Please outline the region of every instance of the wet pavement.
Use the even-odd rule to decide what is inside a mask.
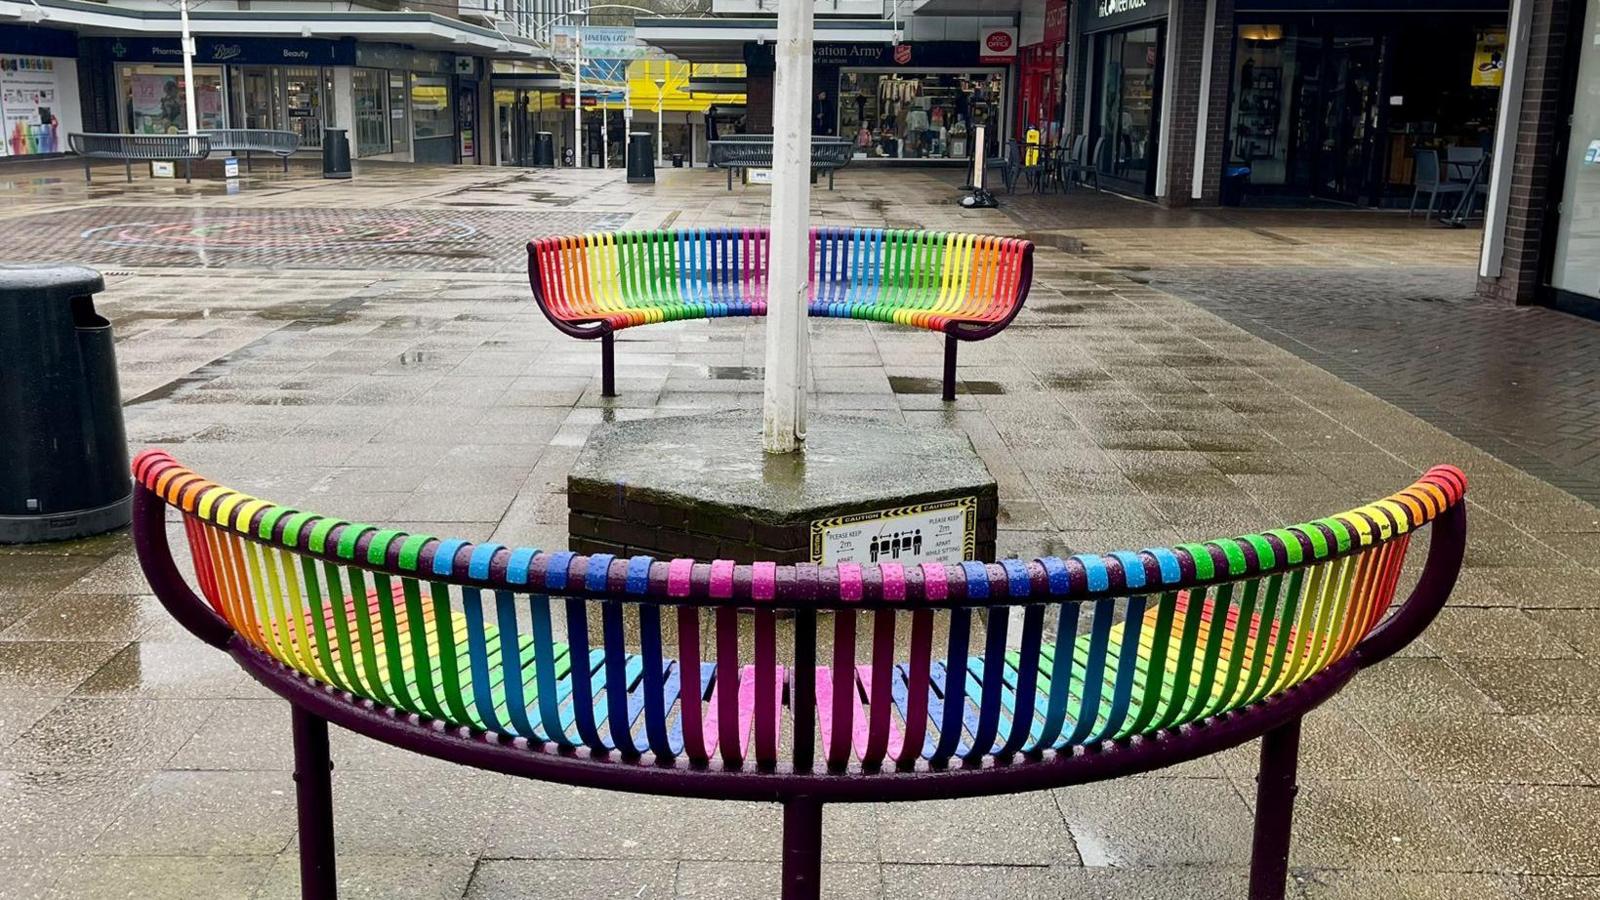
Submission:
[[[1251,530],[1326,513],[1393,490],[1435,461],[1459,464],[1472,478],[1472,547],[1453,603],[1412,652],[1368,673],[1307,721],[1293,863],[1296,898],[1564,898],[1600,896],[1600,715],[1600,598],[1594,593],[1600,511],[1549,482],[1584,470],[1573,451],[1540,442],[1546,385],[1503,394],[1494,373],[1542,379],[1600,349],[1587,323],[1525,315],[1572,343],[1549,356],[1493,336],[1509,316],[1458,297],[1475,238],[1372,214],[1160,213],[1128,200],[1023,197],[1000,211],[961,211],[944,176],[852,168],[814,196],[814,222],[1032,233],[1042,244],[1028,308],[999,338],[962,347],[958,403],[938,401],[941,340],[932,334],[852,321],[812,322],[812,409],[965,431],[1000,485],[1000,554],[1033,555],[1142,546]],[[591,429],[607,421],[759,407],[763,345],[759,322],[679,322],[624,333],[618,341],[618,399],[599,397],[599,347],[558,335],[534,308],[515,258],[535,229],[764,224],[766,188],[725,189],[720,174],[666,169],[656,186],[627,186],[620,174],[366,167],[350,183],[259,172],[232,195],[214,183],[83,183],[68,166],[3,185],[4,252],[35,259],[80,254],[109,272],[98,306],[115,322],[131,443],[165,447],[190,466],[242,490],[305,508],[432,533],[552,548],[565,544],[565,477]],[[125,534],[0,553],[0,897],[282,897],[297,886],[287,710],[227,660],[186,636],[148,596]],[[643,798],[525,783],[429,761],[338,731],[334,737],[341,879],[351,897],[771,897],[778,874],[776,808]],[[1097,785],[997,799],[828,810],[825,884],[836,897],[1241,897],[1248,850],[1252,747],[1166,771]],[[1470,401],[1440,409],[1496,429],[1446,428],[1328,361],[1358,349],[1409,391],[1429,387],[1429,366],[1405,359],[1412,337],[1439,360],[1471,352],[1453,378]],[[382,249],[345,242],[373,225],[408,237]],[[1547,480],[1497,440],[1535,451],[1555,469]],[[471,259],[403,252],[453,242],[483,255]],[[248,246],[261,227],[282,245]]]

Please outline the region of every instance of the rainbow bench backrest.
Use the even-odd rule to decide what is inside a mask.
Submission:
[[[1436,467],[1403,491],[1349,512],[1258,534],[1135,552],[962,564],[798,566],[577,555],[440,539],[328,518],[259,500],[207,481],[160,451],[146,451],[133,464],[141,490],[178,510],[200,596],[189,609],[162,595],[177,617],[213,643],[244,642],[315,683],[418,717],[527,741],[531,747],[658,764],[815,773],[923,771],[957,764],[1047,756],[1105,741],[1155,734],[1267,701],[1365,651],[1381,659],[1416,634],[1437,609],[1399,638],[1380,636],[1413,534],[1462,503],[1466,480],[1456,468]]]
[[[537,300],[555,323],[604,321],[614,329],[656,322],[709,317],[766,315],[770,234],[764,227],[599,233],[534,239],[529,245],[529,274]],[[870,319],[945,331],[954,323],[971,330],[1005,326],[1024,302],[1031,278],[1033,244],[1024,240],[997,236],[910,230],[816,227],[810,231],[810,315]]]

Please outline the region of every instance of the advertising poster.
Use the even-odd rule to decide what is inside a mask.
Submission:
[[[131,76],[129,102],[133,132],[147,134],[176,134],[185,131],[186,102],[181,74],[139,73]],[[196,109],[201,129],[221,128],[223,124],[221,81],[216,75],[196,75]]]
[[[58,108],[58,83],[54,60],[46,57],[0,56],[0,119],[4,128],[4,154],[9,156],[56,152],[61,149],[59,125],[55,112]]]
[[[134,74],[131,80],[131,110],[136,132],[151,134],[178,133],[184,117],[185,103],[180,87],[180,77],[164,74]]]
[[[814,521],[811,530],[811,558],[814,563],[833,565],[843,562],[910,564],[924,562],[954,563],[976,558],[976,497],[964,497],[959,499],[907,506]]]
[[[1470,84],[1474,87],[1501,87],[1503,83],[1507,33],[1502,29],[1491,29],[1478,32]]]

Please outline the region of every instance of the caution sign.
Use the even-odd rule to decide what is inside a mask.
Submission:
[[[819,564],[896,562],[906,564],[925,562],[953,563],[975,559],[975,542],[977,497],[970,496],[950,500],[885,509],[813,521],[811,531],[811,560]]]

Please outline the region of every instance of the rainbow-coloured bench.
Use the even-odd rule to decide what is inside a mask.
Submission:
[[[673,320],[766,315],[768,287],[769,235],[764,227],[583,234],[535,239],[529,243],[529,277],[536,303],[554,326],[571,337],[602,339],[602,384],[604,396],[615,396],[613,334],[620,329]],[[851,228],[813,228],[810,233],[810,316],[881,320],[945,333],[943,398],[955,400],[957,340],[985,340],[1003,330],[1021,309],[1031,286],[1034,244],[1024,240],[997,236],[924,231]]]
[[[327,722],[427,755],[519,776],[612,790],[783,803],[785,898],[818,897],[824,803],[955,798],[1070,785],[1168,766],[1263,737],[1250,897],[1283,897],[1301,719],[1358,673],[1408,645],[1432,621],[1454,586],[1465,544],[1464,475],[1444,465],[1393,495],[1341,514],[1256,534],[1140,551],[983,564],[788,566],[579,555],[442,539],[332,519],[247,496],[208,481],[158,450],[136,458],[135,538],[139,559],[153,590],[173,616],[292,704],[303,893],[321,899],[335,894]],[[1407,600],[1392,609],[1412,536],[1431,524],[1427,560]],[[176,512],[193,578],[183,575],[168,542],[168,510]]]

